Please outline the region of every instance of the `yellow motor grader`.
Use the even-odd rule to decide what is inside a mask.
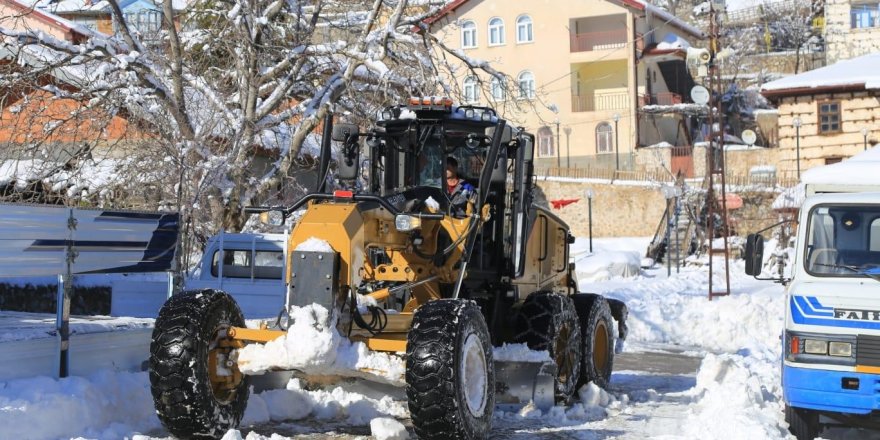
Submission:
[[[330,167],[331,140],[342,142],[335,173],[344,190],[326,191],[323,178],[316,191],[287,207],[253,207],[249,211],[287,215],[304,210],[289,236],[285,277],[287,288],[286,303],[277,305],[284,316],[294,307],[318,304],[333,312],[339,333],[372,349],[404,357],[406,392],[413,428],[420,439],[487,438],[496,405],[533,403],[545,406],[569,402],[583,383],[607,384],[612,370],[616,318],[618,337],[625,338],[626,307],[622,302],[578,292],[573,265],[569,263],[569,247],[573,240],[567,225],[550,211],[533,203],[534,135],[510,126],[487,107],[456,106],[446,98],[412,98],[408,103],[383,109],[374,128],[362,133],[355,125],[325,123],[319,174],[324,175]],[[181,438],[216,438],[239,424],[249,397],[248,378],[238,369],[236,351],[246,345],[265,343],[286,335],[282,329],[248,328],[234,298],[218,290],[197,290],[173,295],[162,308],[155,323],[150,356],[150,381],[157,414],[168,431]],[[546,351],[550,361],[493,360],[493,348],[508,343],[525,343],[531,350]],[[458,163],[454,173],[472,189],[462,197],[449,196],[449,163]],[[331,249],[297,250],[309,239],[323,240]]]

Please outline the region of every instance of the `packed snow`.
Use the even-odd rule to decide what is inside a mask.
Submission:
[[[295,249],[295,251],[310,252],[334,252],[333,247],[326,241],[315,237],[311,237],[299,244]]]
[[[514,411],[496,410],[494,430],[516,436],[594,438],[596,434],[614,432],[627,438],[789,438],[783,417],[779,365],[784,298],[782,286],[745,276],[742,261],[731,263],[731,296],[708,299],[706,265],[682,267],[667,277],[666,268],[656,267],[629,274],[612,274],[602,281],[580,280],[580,289],[623,300],[629,309],[627,353],[650,353],[658,347],[679,347],[684,354],[703,358],[695,375],[671,376],[617,368],[606,391],[590,383],[579,389],[578,399],[569,406],[559,406],[543,411],[531,404]],[[167,438],[153,410],[146,373],[100,371],[88,377],[75,377],[59,380],[43,377],[6,382],[0,385],[0,420],[4,437],[38,439],[75,438],[100,439],[136,438],[142,440]],[[225,439],[282,440],[308,430],[309,423],[331,426],[361,426],[376,438],[406,438],[407,406],[399,382],[392,385],[356,380],[315,387],[293,378],[285,388],[252,393],[241,428],[227,433]],[[351,344],[334,331],[330,314],[318,306],[294,308],[290,334],[263,347],[250,346],[240,352],[239,359],[249,371],[273,368],[280,362],[303,369],[317,368],[326,373],[341,369],[397,369],[387,377],[402,378],[403,364],[396,357],[376,358],[361,344]],[[592,253],[598,256],[609,251],[643,253],[649,238],[615,239],[596,238]],[[528,350],[510,345],[494,350],[495,358],[524,358]],[[723,278],[723,263],[714,264],[716,280]],[[280,429],[283,433],[270,434],[264,429]],[[580,238],[575,248],[582,247],[588,240]],[[530,352],[530,356],[547,356],[546,352]],[[576,260],[579,267],[586,262],[584,256]]]
[[[342,337],[336,329],[336,317],[321,305],[314,304],[304,307],[292,307],[290,315],[291,324],[285,337],[276,339],[264,345],[251,344],[238,351],[238,364],[241,371],[249,375],[261,374],[274,369],[294,369],[308,373],[327,375],[337,375],[364,377],[392,384],[403,384],[405,368],[402,358],[382,352],[371,352],[363,342],[352,342]]]
[[[792,89],[853,85],[864,85],[865,89],[873,89],[880,88],[880,53],[874,53],[841,61],[834,64],[766,83],[761,87],[761,91],[778,91]]]

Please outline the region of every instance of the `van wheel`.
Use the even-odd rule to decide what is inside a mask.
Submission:
[[[812,440],[819,436],[820,431],[819,416],[817,412],[806,409],[793,407],[785,405],[785,419],[789,424],[789,431],[799,440]]]
[[[412,327],[407,338],[406,377],[406,393],[413,426],[418,438],[425,439],[482,439],[487,437],[491,426],[495,403],[495,382],[491,340],[482,314],[475,302],[463,300],[443,299],[428,302],[417,309],[413,317]]]
[[[540,292],[531,295],[526,299],[515,317],[514,327],[516,332],[515,341],[519,343],[526,343],[531,350],[547,350],[557,367],[554,391],[556,402],[568,404],[575,394],[581,373],[581,365],[583,353],[581,342],[581,330],[574,304],[570,297],[550,292]]]
[[[246,378],[240,373],[236,365],[228,363],[231,347],[220,344],[229,327],[245,327],[243,315],[232,297],[222,291],[206,290],[188,291],[171,297],[163,306],[156,320],[150,348],[149,375],[151,390],[158,418],[169,432],[178,438],[218,438],[231,428],[237,427],[244,413],[249,395]]]

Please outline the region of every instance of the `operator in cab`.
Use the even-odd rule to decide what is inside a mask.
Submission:
[[[456,217],[466,217],[466,212],[467,204],[475,192],[475,187],[460,177],[458,169],[458,162],[454,157],[448,156],[446,162],[446,184],[447,196],[450,201],[452,215]]]

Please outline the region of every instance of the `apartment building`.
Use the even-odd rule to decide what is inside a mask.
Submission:
[[[448,47],[458,49],[464,58],[489,61],[516,84],[506,84],[496,77],[462,68],[455,79],[460,88],[463,101],[496,107],[505,118],[525,127],[538,136],[538,167],[597,167],[627,169],[631,166],[635,148],[664,142],[684,148],[684,154],[690,154],[693,119],[676,111],[677,105],[690,102],[689,92],[694,83],[686,64],[686,49],[706,36],[700,30],[641,0],[457,0],[448,4],[440,14],[427,20],[428,30]],[[652,105],[650,112],[642,111]]]

